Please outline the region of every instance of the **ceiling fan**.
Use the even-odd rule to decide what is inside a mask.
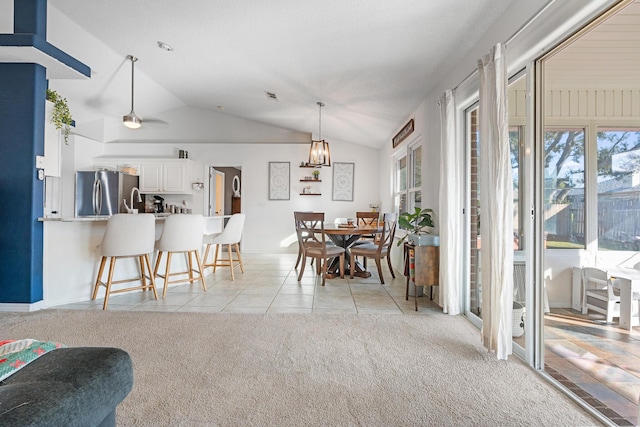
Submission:
[[[127,59],[131,61],[131,110],[129,114],[123,116],[123,124],[127,127],[131,129],[137,129],[141,127],[143,122],[143,119],[137,115],[134,110],[134,65],[138,58],[132,55],[127,55]],[[158,123],[166,125],[167,123],[166,121],[157,119],[148,119],[150,118],[144,120],[145,123]]]

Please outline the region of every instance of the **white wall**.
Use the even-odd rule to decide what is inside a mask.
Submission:
[[[332,168],[322,167],[321,175],[322,182],[314,185],[322,190],[322,196],[303,196],[299,194],[304,184],[298,181],[305,175],[309,175],[311,170],[299,168],[300,163],[308,160],[308,144],[154,144],[146,143],[104,144],[101,155],[122,157],[133,156],[177,158],[177,149],[183,149],[189,151],[189,158],[196,162],[194,179],[204,180],[205,165],[229,166],[238,167],[242,170],[242,184],[241,188],[242,210],[247,216],[243,241],[243,251],[252,253],[296,252],[297,248],[294,231],[293,212],[297,210],[325,211],[327,220],[332,220],[336,217],[354,217],[357,210],[369,210],[369,204],[379,200],[379,171],[377,166],[379,162],[378,150],[338,141],[330,141],[332,162],[355,162],[354,197],[353,202],[341,201],[332,201]],[[291,177],[290,200],[268,200],[268,161],[291,161]],[[195,212],[203,212],[204,192],[195,192],[193,196],[172,196],[189,200]]]

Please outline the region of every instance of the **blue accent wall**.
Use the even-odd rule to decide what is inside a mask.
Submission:
[[[43,181],[38,180],[35,165],[35,155],[44,155],[44,134],[46,82],[46,68],[36,64],[14,64],[0,63],[0,199],[3,205],[0,209],[0,279],[0,303],[33,303],[43,299],[43,225],[36,218],[43,216]]]
[[[47,1],[48,0],[14,0],[14,33],[29,33],[36,34],[46,40]]]

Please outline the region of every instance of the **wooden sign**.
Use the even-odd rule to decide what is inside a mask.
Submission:
[[[393,148],[395,148],[414,131],[414,120],[413,118],[393,137],[392,142]]]

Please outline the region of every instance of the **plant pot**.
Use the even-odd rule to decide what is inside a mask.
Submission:
[[[408,241],[415,246],[439,246],[439,236],[435,235],[425,234],[411,234],[411,232],[408,236]]]

